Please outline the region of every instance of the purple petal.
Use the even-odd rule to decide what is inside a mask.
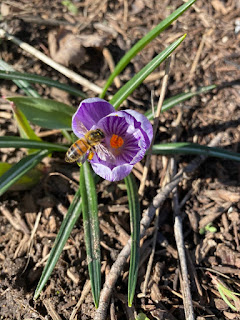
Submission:
[[[83,128],[82,129],[83,125],[86,129],[86,130],[90,130],[93,126],[97,124],[99,120],[103,118],[109,114],[115,111],[112,105],[106,101],[102,99],[98,98],[90,98],[82,101],[76,112],[73,116],[72,121],[72,128],[75,135],[80,138],[84,135]]]
[[[112,169],[111,169],[103,164],[99,163],[91,163],[92,167],[95,172],[96,173],[103,178],[109,181],[117,181],[121,180],[127,176],[131,171],[133,167],[133,166],[128,164],[124,164],[119,166],[117,166]]]
[[[133,116],[137,121],[141,123],[141,129],[147,134],[144,134],[147,146],[146,148],[148,149],[150,146],[153,136],[153,128],[150,122],[145,116],[140,113],[133,110],[128,109],[123,111]]]

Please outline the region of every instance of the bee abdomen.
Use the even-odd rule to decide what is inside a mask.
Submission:
[[[74,162],[76,161],[88,151],[89,147],[89,145],[82,139],[77,141],[68,149],[68,150],[65,157],[65,161],[68,162]]]

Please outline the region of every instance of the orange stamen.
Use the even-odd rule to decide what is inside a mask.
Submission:
[[[110,145],[111,147],[116,149],[122,146],[124,142],[124,141],[120,136],[113,134],[110,140]]]

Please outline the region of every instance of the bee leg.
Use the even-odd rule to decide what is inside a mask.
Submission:
[[[88,159],[89,161],[92,160],[92,159],[94,155],[94,150],[92,149],[91,148],[88,155]]]

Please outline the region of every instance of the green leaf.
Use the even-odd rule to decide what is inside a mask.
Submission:
[[[139,254],[140,231],[140,217],[141,215],[140,210],[140,206],[137,186],[134,178],[132,174],[129,174],[125,179],[129,204],[130,214],[131,238],[131,248],[130,265],[128,285],[128,305],[131,306],[133,301],[137,281],[139,262],[140,252]]]
[[[25,174],[31,169],[39,163],[44,157],[48,155],[49,151],[47,150],[42,150],[42,151],[29,155],[22,159],[16,164],[13,166],[6,172],[0,177],[0,196],[5,192],[17,181]]]
[[[38,125],[44,128],[53,129],[67,129],[71,130],[71,126],[72,116],[76,110],[72,107],[60,102],[48,99],[37,98],[21,97],[9,97],[8,100],[13,102],[24,114],[29,121],[36,125]]]
[[[193,97],[194,96],[204,93],[205,93],[216,88],[218,86],[214,85],[209,85],[211,86],[202,87],[196,90],[191,92],[191,91],[184,93],[182,93],[173,97],[167,99],[163,102],[163,106],[161,112],[163,112],[175,106],[176,105],[181,103]],[[152,120],[153,118],[152,111],[150,110],[146,112],[145,115],[149,120]],[[157,108],[158,107],[155,107],[155,112]]]
[[[186,154],[201,155],[221,158],[231,160],[240,161],[240,154],[235,152],[230,151],[215,147],[202,146],[202,145],[192,143],[184,142],[180,142],[178,143],[173,143],[157,144],[153,145],[153,148],[152,153],[155,154],[165,154],[163,155],[172,154]]]
[[[218,288],[218,290],[222,298],[229,307],[234,311],[238,311],[236,307],[232,305],[230,301],[229,301],[227,297],[231,298],[232,300],[236,300],[233,298],[235,298],[231,291],[231,294],[229,294],[230,291],[225,288],[224,287],[219,285]]]
[[[100,252],[100,241],[99,230],[98,211],[98,207],[96,190],[93,176],[88,162],[85,162],[81,168],[80,175],[80,186],[82,201],[83,222],[84,230],[85,242],[87,254],[88,267],[91,284],[92,293],[95,305],[97,308],[99,303],[101,284],[101,275]]]
[[[26,82],[44,84],[51,87],[55,87],[59,89],[69,93],[73,95],[78,96],[85,98],[86,98],[86,95],[81,91],[73,87],[66,84],[61,83],[50,78],[39,76],[34,74],[26,73],[22,73],[14,71],[0,71],[0,79],[12,80],[16,83],[17,79],[19,82],[24,80]],[[39,97],[39,96],[40,95],[36,96]]]
[[[11,148],[9,147],[15,148],[19,148],[38,149],[43,149],[51,151],[61,151],[65,152],[69,149],[68,148],[67,146],[50,143],[48,142],[25,139],[19,137],[13,136],[3,136],[5,137],[0,137],[0,148]]]
[[[56,238],[54,244],[47,262],[45,266],[34,295],[34,299],[37,299],[41,292],[44,286],[48,280],[60,256],[72,230],[75,224],[81,213],[81,209],[82,203],[81,205],[80,189],[78,189],[71,204],[65,217],[61,225],[60,229]]]
[[[34,140],[41,141],[41,139],[36,135],[34,131],[31,127],[28,121],[23,113],[15,106],[13,106],[14,116],[18,126],[21,137],[24,138],[32,139]]]
[[[34,97],[40,97],[40,96],[32,87],[27,81],[23,80],[21,80],[13,79],[13,82],[22,90],[29,96]],[[3,70],[9,72],[13,72],[15,71],[14,68],[2,60],[0,58],[0,70]]]
[[[167,57],[179,46],[186,36],[187,35],[184,35],[181,37],[165,49],[150,62],[139,72],[120,89],[113,97],[110,102],[116,109],[134,90],[135,90],[151,72],[153,72]]]
[[[102,98],[104,97],[107,90],[112,83],[115,77],[124,69],[134,56],[139,52],[150,42],[154,39],[174,21],[190,7],[196,0],[190,0],[184,4],[176,10],[169,16],[154,28],[145,36],[136,43],[124,56],[119,62],[115,68],[115,69],[107,81],[100,96]]]
[[[39,164],[37,167],[33,168],[30,170],[13,184],[8,190],[15,191],[29,190],[39,182],[43,175],[43,169]],[[9,170],[15,165],[4,162],[0,162],[0,178],[1,180],[1,176]]]
[[[136,320],[151,320],[143,313],[139,313],[141,314],[137,315]]]
[[[67,7],[67,8],[71,13],[75,15],[78,14],[78,8],[69,0],[65,0],[61,2],[63,3],[62,4]]]

